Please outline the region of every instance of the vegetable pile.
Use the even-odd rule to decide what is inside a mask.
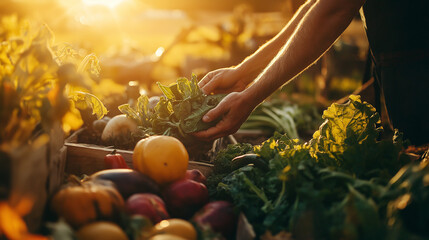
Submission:
[[[52,198],[50,206],[52,223],[50,229],[51,235],[59,239],[125,239],[148,240],[165,239],[178,240],[185,239],[189,240],[206,239],[234,239],[238,216],[232,204],[228,201],[210,201],[206,182],[206,178],[200,170],[188,168],[189,157],[183,144],[177,139],[171,136],[155,135],[143,139],[138,142],[133,152],[133,169],[123,165],[123,159],[120,154],[113,152],[106,155],[105,161],[106,169],[80,179],[75,176],[71,176],[70,181],[61,188]]]
[[[258,236],[267,236],[289,234],[296,239],[427,239],[428,233],[423,226],[427,226],[429,192],[427,179],[428,167],[427,162],[411,163],[407,157],[401,154],[404,144],[399,133],[391,139],[378,140],[381,129],[379,125],[379,116],[371,105],[361,101],[359,96],[351,96],[347,104],[334,104],[324,111],[323,117],[325,121],[314,134],[310,141],[303,142],[278,133],[260,145],[251,147],[245,144],[231,145],[215,157],[213,173],[208,179],[211,198],[232,201],[235,206],[245,214]]]

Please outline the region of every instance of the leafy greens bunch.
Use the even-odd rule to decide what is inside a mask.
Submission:
[[[176,80],[176,82],[167,86],[163,85],[158,82],[158,86],[163,94],[156,106],[152,109],[148,106],[149,100],[146,95],[142,95],[138,98],[137,103],[133,106],[126,104],[119,106],[120,111],[137,122],[141,131],[141,135],[165,135],[177,137],[186,145],[190,146],[196,143],[195,138],[189,134],[191,133],[206,129],[216,124],[216,121],[206,123],[201,120],[202,116],[217,105],[222,100],[225,95],[205,95],[198,86],[196,75],[192,75],[190,80],[184,77]]]
[[[254,111],[250,115],[247,120],[243,123],[240,129],[252,129],[265,130],[273,133],[276,131],[283,134],[285,133],[292,138],[302,138],[306,136],[299,136],[311,133],[322,123],[321,114],[319,113],[314,105],[306,104],[308,105],[302,104],[298,105],[282,99],[275,99],[277,100],[266,101],[256,107]]]
[[[404,163],[400,155],[402,144],[399,134],[392,140],[377,140],[382,129],[378,127],[379,117],[375,110],[370,104],[361,101],[359,96],[350,96],[348,104],[334,104],[324,111],[323,117],[325,121],[314,134],[310,141],[304,142],[278,133],[260,145],[254,146],[253,151],[268,165],[268,171],[252,165],[244,166],[224,177],[213,192],[217,193],[216,198],[231,200],[246,216],[258,235],[262,235],[266,230],[275,234],[282,231],[291,232],[296,239],[382,239],[386,235],[385,212],[381,208],[390,199],[385,186]]]

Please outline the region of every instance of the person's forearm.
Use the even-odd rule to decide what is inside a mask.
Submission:
[[[245,93],[252,102],[252,104],[257,105],[279,88],[304,70],[318,59],[334,42],[341,34],[350,23],[365,0],[318,0],[308,12],[294,32],[292,36],[275,57],[258,77],[253,85],[246,89]]]
[[[282,46],[284,46],[306,13],[317,0],[309,0],[301,6],[296,12],[293,17],[283,29],[273,38],[263,45],[254,53],[248,57],[241,63],[237,67],[247,74],[250,74],[252,80],[258,76],[258,75],[269,63],[278,53]]]

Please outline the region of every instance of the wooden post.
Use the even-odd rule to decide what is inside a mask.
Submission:
[[[30,209],[29,213],[24,217],[30,232],[36,232],[40,229],[47,203],[50,196],[61,185],[64,175],[65,159],[64,135],[60,123],[55,123],[49,133],[43,133],[36,137],[36,140],[25,146],[17,146],[11,151],[12,163],[12,175],[10,200],[11,204],[15,204],[24,200],[28,200]]]

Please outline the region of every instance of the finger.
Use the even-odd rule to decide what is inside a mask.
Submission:
[[[198,83],[198,86],[201,88],[205,86],[212,78],[214,74],[214,72],[210,72],[204,76]]]
[[[213,80],[205,84],[205,86],[201,88],[204,93],[206,94],[210,94],[215,93],[215,90],[218,84],[218,81],[215,81],[215,79],[211,79]]]

